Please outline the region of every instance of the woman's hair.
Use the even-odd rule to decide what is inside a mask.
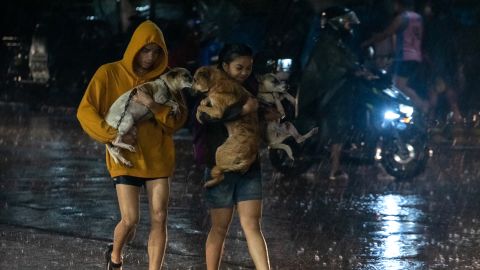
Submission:
[[[252,49],[248,46],[242,43],[228,43],[230,44],[225,44],[219,53],[217,66],[221,69],[223,63],[229,64],[231,62],[236,58],[242,56],[248,56],[253,58],[253,53]]]

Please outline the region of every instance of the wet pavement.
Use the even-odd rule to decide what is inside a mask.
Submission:
[[[319,164],[303,175],[296,177],[286,177],[273,171],[264,152],[262,158],[265,197],[263,227],[270,254],[272,269],[480,269],[480,201],[478,197],[480,190],[480,148],[474,140],[452,147],[451,143],[433,144],[434,154],[425,173],[410,182],[397,183],[386,177],[378,166],[352,165],[348,167],[350,182],[330,183],[325,178],[326,164]],[[114,226],[119,218],[114,191],[104,164],[104,148],[90,139],[82,132],[75,119],[75,109],[65,107],[41,107],[31,110],[29,105],[18,103],[0,103],[0,269],[103,269],[103,249],[111,239]],[[209,222],[200,184],[201,173],[194,168],[191,153],[191,138],[187,130],[182,130],[175,136],[177,148],[177,169],[173,180],[168,222],[169,240],[164,269],[205,269],[203,253]],[[222,269],[254,269],[237,217],[232,224],[227,241]],[[147,197],[141,196],[141,219],[137,236],[127,249],[124,269],[147,269],[146,244],[148,225]]]

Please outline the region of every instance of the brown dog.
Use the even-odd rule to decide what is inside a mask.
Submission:
[[[213,179],[206,182],[205,187],[216,185],[224,179],[224,172],[233,171],[243,173],[247,171],[252,163],[256,160],[259,147],[259,130],[258,117],[256,111],[243,116],[239,119],[225,123],[229,135],[226,141],[216,149],[216,165],[212,168],[211,175]],[[202,67],[197,70],[194,76],[193,90],[204,93],[208,96],[203,99],[198,107],[196,115],[199,122],[201,122],[200,115],[205,112],[209,117],[216,119],[221,119],[226,109],[235,103],[245,101],[252,96],[248,91],[222,71],[213,66],[209,67]]]

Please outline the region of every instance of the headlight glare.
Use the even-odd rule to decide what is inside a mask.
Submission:
[[[404,105],[405,104],[400,104],[399,106],[399,110],[400,112],[405,114],[407,117],[411,117],[414,111],[414,108],[412,106]]]
[[[400,118],[400,115],[399,114],[392,111],[386,111],[384,114],[384,118],[387,120],[394,120]]]

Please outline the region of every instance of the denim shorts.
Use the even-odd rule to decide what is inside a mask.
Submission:
[[[206,201],[208,208],[231,208],[239,202],[251,200],[262,200],[262,188],[261,171],[258,169],[253,169],[244,174],[242,174],[235,172],[226,172],[224,175],[224,179],[218,184],[214,186],[206,188],[205,193]],[[204,176],[204,182],[211,179],[210,169],[206,168]]]
[[[146,186],[146,182],[151,180],[160,179],[158,178],[144,178],[132,176],[123,175],[125,176],[117,176],[112,179],[113,181],[114,186],[118,184],[122,184],[135,186],[139,187]]]

